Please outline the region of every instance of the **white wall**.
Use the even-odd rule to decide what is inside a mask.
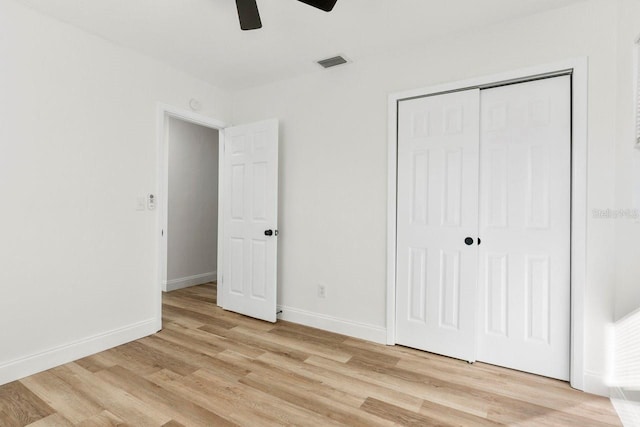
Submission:
[[[618,29],[617,62],[618,71],[617,90],[618,101],[617,110],[616,179],[616,198],[615,209],[640,209],[640,150],[633,148],[635,141],[635,127],[636,95],[634,81],[636,77],[634,61],[638,47],[635,43],[640,36],[640,0],[620,0]],[[640,253],[640,219],[624,218],[615,219],[616,235],[615,247],[616,261],[615,297],[615,321],[640,308],[640,264],[638,257]],[[636,390],[620,389],[616,388],[612,392],[613,402],[625,425],[637,425],[640,421],[640,392]]]
[[[634,57],[634,52],[637,48],[635,42],[640,36],[640,0],[623,0],[619,11],[618,40],[618,77],[617,92],[618,96],[617,117],[618,122],[617,131],[616,192],[616,209],[640,209],[640,150],[634,149],[635,137],[635,126]],[[616,233],[615,249],[617,262],[616,269],[616,285],[615,316],[617,320],[640,307],[640,264],[639,260],[640,248],[640,220],[635,221],[629,218],[615,219]]]
[[[156,212],[136,211],[136,197],[157,191],[156,103],[161,102],[187,108],[189,98],[197,97],[209,114],[224,121],[230,101],[227,94],[157,62],[40,15],[10,0],[0,0],[0,219],[0,384],[33,372],[157,330],[154,318],[158,293]]]
[[[217,264],[218,222],[218,130],[197,125],[170,117],[168,125],[169,178],[168,183],[168,247],[167,290],[172,290],[216,280]]]
[[[351,334],[373,329],[385,331],[385,255],[387,159],[387,97],[390,93],[585,56],[589,56],[589,176],[588,209],[613,206],[616,123],[616,47],[618,18],[614,3],[609,0],[593,0],[585,3],[506,23],[483,30],[436,42],[428,42],[419,50],[398,51],[395,55],[359,60],[350,65],[240,92],[234,99],[234,122],[242,122],[271,117],[281,118],[279,281],[280,286],[279,301],[284,307],[305,314],[309,323],[321,324],[324,319],[347,320]],[[586,289],[586,386],[589,391],[606,393],[602,380],[606,368],[605,327],[613,318],[614,260],[614,224],[588,218],[588,265]],[[327,284],[327,299],[317,299],[316,285],[319,281]]]

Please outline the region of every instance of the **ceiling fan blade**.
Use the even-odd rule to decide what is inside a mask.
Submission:
[[[257,5],[256,0],[236,0],[236,4],[240,23],[242,30],[250,30],[262,28],[262,25]]]
[[[338,0],[298,0],[301,2],[317,8],[327,12],[330,12],[334,7],[337,1]]]

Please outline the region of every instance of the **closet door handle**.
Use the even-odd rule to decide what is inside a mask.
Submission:
[[[473,245],[474,241],[474,239],[470,237],[466,237],[464,242],[465,242],[466,245],[469,246]]]

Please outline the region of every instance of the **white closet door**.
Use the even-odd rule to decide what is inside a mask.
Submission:
[[[569,380],[570,348],[570,187],[571,165],[571,84],[569,75],[481,91],[481,136],[480,223],[479,314],[478,360],[498,365],[565,380]]]
[[[399,102],[398,171],[397,287],[397,343],[424,350],[470,361],[474,361],[475,318],[478,248],[475,243],[469,246],[465,244],[466,236],[476,240],[478,225],[479,90],[471,90]]]

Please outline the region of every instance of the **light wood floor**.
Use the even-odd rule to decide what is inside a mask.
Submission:
[[[388,347],[280,321],[274,325],[222,311],[215,306],[215,284],[209,284],[170,293],[164,297],[164,329],[160,333],[0,387],[0,426],[155,426],[294,425],[317,426],[343,425],[358,426],[410,425],[467,426],[505,425],[532,426],[598,426],[621,425],[608,399],[572,390],[566,383],[478,363],[474,365],[402,347]]]

